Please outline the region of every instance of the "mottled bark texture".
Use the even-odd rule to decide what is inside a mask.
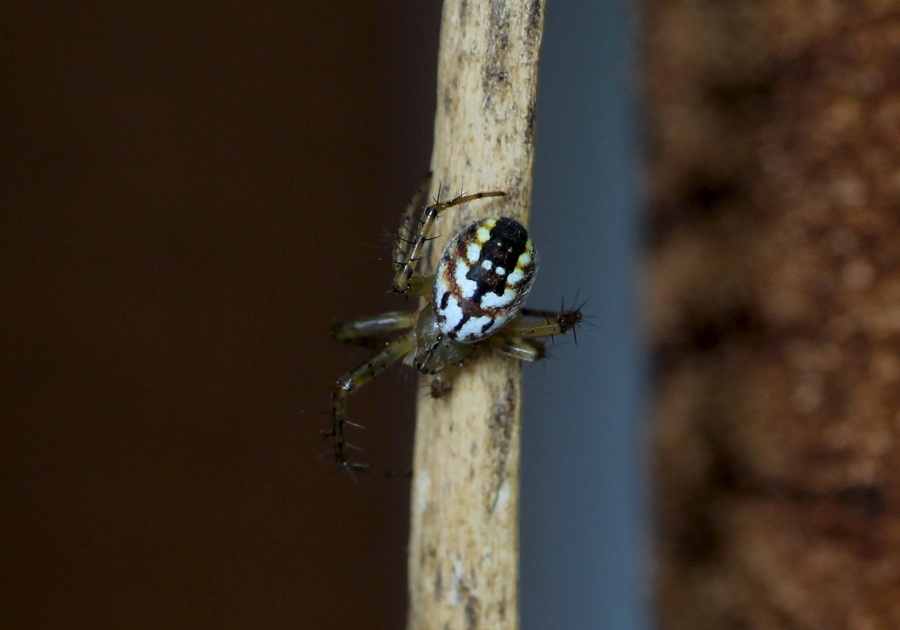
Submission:
[[[436,400],[424,395],[419,403],[416,432],[409,567],[410,603],[409,628],[471,628],[514,629],[518,627],[518,522],[521,374],[518,362],[490,354],[473,359],[456,377],[452,396]],[[432,196],[448,197],[464,191],[503,190],[508,196],[458,206],[441,215],[436,231],[444,237],[434,242],[442,245],[455,231],[474,220],[493,215],[509,216],[527,225],[532,178],[537,67],[543,23],[543,0],[448,0],[444,3],[439,57]],[[435,247],[430,260],[435,261],[441,247]]]
[[[656,356],[655,441],[658,593],[662,627],[672,629],[721,628],[900,628],[900,130],[900,9],[895,2],[864,0],[779,1],[647,0],[644,4],[644,64],[649,120],[649,169],[650,233],[648,316]]]

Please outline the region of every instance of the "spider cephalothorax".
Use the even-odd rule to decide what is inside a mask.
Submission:
[[[456,234],[445,248],[433,276],[417,275],[416,270],[423,248],[440,213],[450,207],[489,197],[502,197],[506,193],[498,191],[461,195],[447,201],[420,207],[424,186],[407,210],[400,228],[394,252],[395,276],[392,289],[399,294],[424,296],[427,300],[419,312],[392,312],[336,324],[331,331],[334,339],[378,349],[369,359],[340,378],[333,395],[331,436],[335,460],[341,467],[362,471],[366,466],[350,461],[343,426],[350,423],[346,418],[347,395],[400,359],[423,374],[432,375],[431,393],[435,398],[447,395],[452,389],[452,376],[475,352],[484,347],[519,360],[535,361],[545,357],[544,345],[536,338],[566,333],[582,322],[580,307],[555,311],[530,311],[521,307],[531,287],[536,268],[536,254],[525,227],[513,219],[505,217],[490,217],[473,223]],[[386,334],[402,332],[400,336],[388,340]],[[538,319],[524,322],[523,315]]]

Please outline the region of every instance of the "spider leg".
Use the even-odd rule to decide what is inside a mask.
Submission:
[[[411,295],[430,298],[434,277],[431,273],[430,275],[414,275],[409,278],[406,295]]]
[[[402,217],[400,227],[396,236],[392,259],[395,267],[399,268],[409,257],[409,250],[412,246],[419,230],[419,217],[415,214],[424,207],[423,201],[431,185],[432,173],[429,172],[407,206]]]
[[[376,336],[412,327],[415,323],[418,313],[414,312],[395,311],[372,316],[368,316],[334,324],[331,329],[331,337],[337,341],[369,347],[378,347],[384,344],[384,341]]]
[[[549,337],[575,330],[583,318],[580,306],[567,309],[563,307],[558,311],[523,309],[521,315],[540,318],[536,321],[525,321],[519,318],[483,342],[498,353],[523,361],[536,361],[546,357],[545,345],[536,338]]]
[[[346,373],[338,379],[333,395],[332,412],[332,430],[328,434],[333,440],[333,448],[335,460],[340,467],[352,470],[366,470],[367,466],[349,461],[348,449],[353,447],[346,442],[344,435],[344,424],[351,424],[346,418],[346,409],[348,395],[371,380],[415,347],[416,342],[415,333],[410,333],[387,343],[384,348],[352,370]]]
[[[395,292],[405,294],[409,292],[412,279],[415,275],[416,269],[421,258],[424,246],[430,239],[434,223],[440,213],[451,207],[487,197],[505,196],[506,192],[498,191],[481,192],[468,195],[460,195],[445,202],[439,202],[440,190],[434,204],[422,208],[417,217],[414,212],[405,216],[398,234],[398,239],[394,251],[394,261],[396,272],[392,287]]]
[[[527,338],[520,336],[512,336],[505,334],[505,329],[484,341],[490,348],[499,353],[518,360],[533,362],[542,359],[546,357],[546,352],[544,344],[534,339]]]
[[[579,306],[567,309],[563,308],[558,311],[550,311],[523,309],[522,314],[528,316],[542,318],[537,321],[528,321],[518,320],[508,325],[503,331],[507,336],[531,339],[538,337],[544,337],[563,334],[575,329],[583,320],[583,315]]]

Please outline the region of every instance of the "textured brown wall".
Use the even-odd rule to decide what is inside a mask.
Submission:
[[[326,329],[336,319],[395,306],[389,297],[389,248],[381,232],[394,229],[403,206],[428,165],[439,5],[398,1],[349,5],[316,1],[221,6],[182,3],[175,10],[144,2],[112,9],[102,2],[42,9],[43,3],[6,4],[0,22],[0,161],[0,501],[0,626],[9,627],[399,628],[404,620],[408,482],[361,479],[358,486],[334,470],[314,432],[326,426],[331,384],[360,355],[328,341]],[[351,413],[370,430],[354,437],[373,458],[401,466],[409,463],[414,384],[397,379],[352,402]]]
[[[645,3],[645,63],[650,121],[651,241],[649,314],[659,368],[656,399],[659,592],[663,628],[900,628],[900,182],[900,14],[895,3],[840,1],[735,2],[651,0]]]

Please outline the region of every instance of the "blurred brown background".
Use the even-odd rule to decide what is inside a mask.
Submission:
[[[900,624],[900,196],[900,4],[856,1],[731,3],[714,0],[650,0],[643,11],[648,194],[647,321],[655,361],[653,470],[658,620],[666,630],[694,630],[698,628],[895,630]]]
[[[358,485],[335,471],[315,433],[326,426],[333,380],[362,357],[326,337],[333,320],[391,308],[388,231],[394,230],[401,210],[429,164],[439,4],[388,0],[379,3],[271,2],[255,7],[137,4],[113,9],[102,3],[40,8],[24,3],[5,4],[0,30],[3,99],[0,111],[0,349],[2,536],[0,622],[3,627],[147,627],[374,628],[403,626],[408,481],[361,478]],[[372,459],[403,467],[409,460],[414,382],[394,378],[352,400],[353,417],[370,428],[353,436]]]

